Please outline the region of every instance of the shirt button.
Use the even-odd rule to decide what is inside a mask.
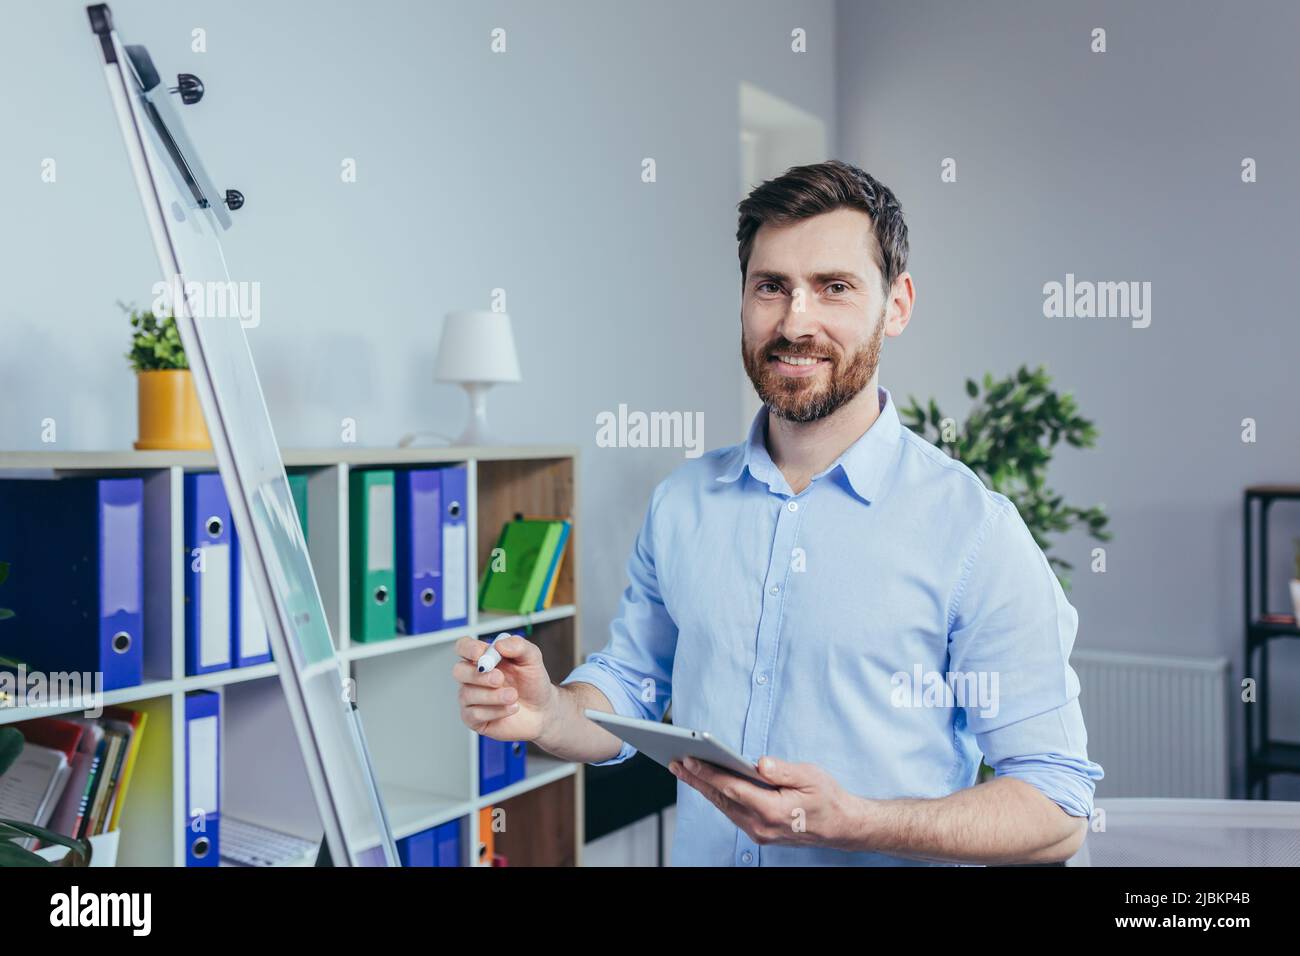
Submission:
[[[743,863],[747,864],[751,863],[753,858],[751,853],[749,851],[745,851],[742,855],[741,859]]]
[[[769,594],[775,595],[779,593],[779,585],[772,585],[769,589]]]
[[[759,674],[756,679],[758,684],[763,685],[767,683],[767,676],[764,674]]]
[[[799,505],[797,501],[792,500],[788,502],[787,507],[790,512],[795,512],[799,509]]]

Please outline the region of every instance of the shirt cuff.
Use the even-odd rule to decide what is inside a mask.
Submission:
[[[590,684],[600,690],[610,702],[615,714],[621,716],[644,719],[645,715],[640,712],[630,712],[627,703],[625,689],[618,678],[596,663],[588,662],[578,666],[561,682],[561,686],[579,682]],[[617,755],[606,760],[588,762],[592,766],[606,766],[620,763],[635,755],[637,749],[624,740]]]
[[[978,746],[997,775],[1018,778],[1035,787],[1071,816],[1091,817],[1096,782],[1105,776],[1102,767],[1087,758],[1086,733],[1076,698],[1058,708],[976,736]]]
[[[1002,761],[995,769],[997,777],[1013,777],[1033,786],[1055,803],[1068,815],[1089,818],[1092,812],[1095,784],[1089,768],[1094,768],[1098,765],[1057,754],[1044,754]]]

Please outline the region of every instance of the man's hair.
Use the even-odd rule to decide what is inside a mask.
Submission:
[[[841,208],[857,209],[870,215],[875,239],[873,257],[882,277],[883,289],[887,295],[894,280],[906,270],[909,247],[907,229],[900,204],[892,191],[863,170],[836,159],[817,164],[793,167],[783,174],[756,187],[739,205],[739,223],[737,233],[742,282],[746,276],[755,235],[764,223],[788,224]]]

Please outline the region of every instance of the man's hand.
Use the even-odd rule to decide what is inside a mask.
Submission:
[[[484,674],[477,673],[476,660],[490,648],[487,643],[465,636],[456,642],[455,649],[461,659],[453,666],[452,675],[460,683],[459,698],[461,719],[471,730],[494,739],[508,741],[533,741],[540,736],[554,712],[557,692],[545,668],[539,647],[517,634],[495,640],[491,646],[501,654],[502,660],[494,669]]]
[[[873,852],[925,861],[994,864],[1061,862],[1076,853],[1086,834],[1087,818],[1070,816],[1034,786],[1015,778],[1003,777],[938,798],[867,799],[846,792],[827,772],[812,764],[790,764],[765,756],[759,762],[760,775],[778,790],[767,790],[729,771],[687,757],[686,768],[674,760],[669,767],[679,779],[698,790],[759,845],[772,843],[827,847],[853,852]]]
[[[760,777],[779,789],[767,790],[736,774],[688,757],[685,764],[674,760],[669,767],[677,777],[700,792],[759,845],[776,843],[809,846],[835,846],[843,840],[843,826],[860,800],[843,789],[827,772],[812,764],[790,764],[765,755],[758,763]]]

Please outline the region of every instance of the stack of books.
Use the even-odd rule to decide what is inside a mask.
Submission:
[[[42,718],[14,723],[26,741],[18,760],[0,780],[0,818],[15,819],[49,829],[61,835],[84,839],[117,829],[140,746],[148,714],[110,706],[96,719],[71,716]]]
[[[512,614],[527,614],[551,607],[573,521],[566,517],[520,515],[505,524],[495,547],[489,556],[479,585],[479,606],[481,610]]]

